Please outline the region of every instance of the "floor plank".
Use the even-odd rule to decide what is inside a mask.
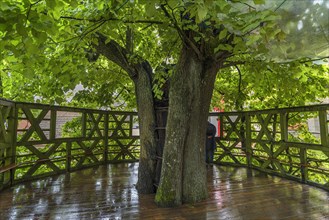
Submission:
[[[208,168],[208,177],[209,199],[193,205],[183,205],[177,208],[158,208],[154,202],[154,195],[138,195],[134,185],[137,181],[138,163],[109,165],[80,171],[69,174],[52,177],[37,181],[21,184],[0,192],[0,219],[66,219],[178,219],[226,219],[259,220],[274,219],[299,219],[322,220],[329,219],[329,192],[317,188],[250,170],[244,168],[224,167],[215,166]]]

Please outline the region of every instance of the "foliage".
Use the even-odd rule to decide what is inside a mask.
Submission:
[[[302,92],[285,90],[283,83],[289,81],[296,87],[307,89],[308,100],[313,102],[319,97],[314,97],[318,87],[312,83],[321,84],[321,90],[325,89],[323,85],[327,82],[328,74],[323,76],[324,82],[320,83],[321,78],[318,73],[325,71],[311,64],[295,62],[290,66],[282,64],[278,65],[274,62],[279,56],[289,59],[304,57],[329,56],[325,52],[328,47],[328,25],[326,1],[252,1],[195,1],[191,3],[184,1],[109,1],[94,1],[60,0],[56,1],[44,0],[33,1],[29,0],[2,0],[0,10],[0,59],[1,76],[3,87],[3,97],[15,100],[76,105],[89,107],[118,106],[130,109],[134,107],[133,86],[125,72],[109,61],[101,57],[95,62],[88,62],[95,59],[92,44],[95,40],[94,33],[101,30],[109,39],[113,39],[121,45],[126,46],[125,37],[127,27],[132,29],[134,34],[129,62],[134,62],[139,59],[147,59],[156,71],[153,88],[156,97],[161,98],[161,88],[168,75],[159,69],[165,63],[176,63],[179,54],[180,34],[171,26],[176,25],[184,30],[197,30],[196,42],[212,40],[207,33],[211,27],[220,32],[217,37],[220,43],[215,46],[215,52],[229,50],[236,54],[230,61],[234,62],[244,60],[243,66],[239,65],[243,74],[240,92],[233,91],[239,81],[236,67],[227,68],[219,74],[217,90],[225,94],[226,103],[233,109],[248,97],[265,100],[260,107],[253,103],[243,104],[255,108],[277,106],[278,102],[292,105],[296,103],[289,100],[282,102],[281,97],[288,98]],[[281,87],[275,97],[265,98],[270,88],[268,81],[276,83],[273,87]],[[175,21],[168,19],[161,9],[161,4],[166,5],[172,14]],[[251,87],[255,89],[255,84],[249,82],[256,82],[258,88],[250,97]],[[261,59],[269,51],[272,59]],[[286,78],[280,83],[274,82],[280,77]],[[191,19],[181,19],[182,15]],[[233,37],[233,44],[228,41]],[[250,56],[239,55],[248,53]],[[298,83],[297,78],[304,82]],[[77,92],[76,85],[81,89]],[[320,92],[322,97],[326,92]],[[286,74],[287,70],[292,74]],[[298,100],[304,100],[303,96]]]
[[[62,137],[81,137],[82,135],[82,117],[76,117],[72,119],[64,124],[62,128]]]
[[[313,3],[306,2],[301,4],[297,1],[233,0],[188,0],[184,1],[164,0],[106,0],[100,1],[56,0],[3,0],[0,4],[0,38],[2,43],[0,47],[0,58],[1,80],[5,97],[13,97],[17,100],[27,99],[60,104],[68,101],[73,105],[97,107],[114,107],[118,105],[132,109],[136,105],[132,98],[135,91],[140,91],[140,87],[133,89],[141,77],[151,79],[154,96],[159,99],[162,95],[161,90],[171,72],[180,74],[181,70],[162,71],[162,66],[180,64],[179,68],[187,68],[182,51],[189,51],[192,58],[197,56],[196,69],[201,69],[200,73],[190,75],[190,84],[212,87],[214,78],[205,76],[214,76],[219,68],[219,90],[231,108],[240,110],[246,106],[252,109],[303,103],[327,96],[328,88],[328,70],[323,67],[313,65],[311,61],[314,57],[327,56],[325,51],[328,47],[328,22],[326,18],[328,6],[325,1],[318,0]],[[29,89],[27,95],[15,92],[16,87],[10,87],[10,80],[20,87]],[[150,98],[146,106],[142,106],[139,110],[152,109],[150,90],[146,90]],[[145,132],[154,128],[154,123],[144,120]],[[308,39],[303,41],[295,36],[306,30]],[[147,159],[152,160],[155,145],[150,147]],[[143,147],[151,145],[145,138],[141,138]],[[195,140],[187,136],[183,138],[185,144]],[[186,98],[194,99],[197,95],[192,91]],[[183,77],[175,77],[176,82],[184,81]],[[139,74],[139,69],[143,69],[147,76]],[[187,191],[177,184],[178,191]],[[77,85],[81,87],[81,91],[75,91]],[[182,151],[192,152],[182,146]],[[296,95],[300,96],[295,100],[290,98]],[[174,166],[178,172],[181,165]],[[171,91],[174,98],[177,90]],[[310,49],[301,51],[307,45]],[[192,192],[198,192],[197,185]],[[202,131],[199,127],[192,131]],[[320,47],[310,46],[318,43]],[[187,175],[192,181],[194,176]],[[143,117],[146,111],[140,111]],[[183,177],[187,173],[184,168]]]
[[[224,70],[218,75],[214,92],[215,101],[213,105],[218,107],[218,100],[224,99],[225,103],[224,108],[229,111],[234,109],[239,110],[246,110],[285,107],[300,106],[312,103],[321,103],[322,99],[329,97],[329,66],[316,64],[311,62],[302,62],[298,61],[287,63],[283,63],[279,64],[272,62],[254,60],[244,65],[233,67]]]

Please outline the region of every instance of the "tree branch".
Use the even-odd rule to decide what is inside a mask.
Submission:
[[[247,63],[247,61],[228,61],[227,63],[222,66],[222,68],[225,68],[238,65],[243,65]],[[329,59],[329,56],[327,56],[325,57],[318,58],[312,59],[303,60],[297,61],[301,64],[309,62],[319,61],[320,60]],[[277,62],[277,64],[288,64],[294,61],[288,61],[286,62]],[[264,62],[263,60],[262,60],[257,60],[255,61]]]
[[[126,41],[125,43],[127,52],[130,54],[133,54],[133,33],[132,29],[128,26],[127,25],[126,34]]]
[[[222,65],[222,68],[225,68],[233,66],[241,65],[246,63],[246,61],[232,61],[226,64]]]
[[[242,4],[243,4],[255,10],[256,10],[256,8],[247,3],[239,1],[236,2]],[[232,2],[232,1],[231,0],[231,2]]]
[[[86,36],[92,32],[96,30],[100,27],[106,22],[104,21],[101,22],[94,27],[92,26],[94,25],[92,25],[86,29],[83,33],[77,36],[73,37],[70,38],[65,40],[59,41],[55,41],[54,39],[50,38],[55,44],[67,42],[75,39],[80,39],[80,40],[84,38]],[[91,30],[88,30],[89,29]]]
[[[274,11],[276,12],[287,0],[283,0],[283,1]]]
[[[135,23],[148,24],[164,24],[164,22],[155,20],[125,20],[118,18],[113,18],[103,19],[105,18],[95,19],[79,18],[71,16],[62,16],[59,18],[64,19],[72,20],[83,21],[95,22],[112,21],[120,21],[124,23],[137,24]]]
[[[30,18],[29,17],[29,15],[33,6],[37,4],[43,0],[39,0],[34,3],[31,3],[27,12],[27,18],[26,19]]]
[[[227,51],[221,51],[215,54],[215,60],[218,62],[222,61],[230,57],[231,55],[231,53]]]
[[[107,39],[104,35],[98,32],[95,34],[97,34],[98,44],[93,44],[93,46],[96,50],[96,51],[104,56],[108,59],[115,63],[127,72],[131,78],[135,77],[133,69],[131,68],[127,59],[127,53],[126,49],[119,45],[116,41],[112,40],[111,40],[107,43],[106,44],[106,39]]]
[[[234,65],[238,72],[239,76],[239,81],[238,90],[238,94],[242,93],[241,92],[242,77],[241,71],[240,70],[238,66],[236,65]]]
[[[202,59],[202,55],[200,51],[197,47],[191,40],[178,25],[176,19],[171,16],[165,7],[165,5],[163,4],[161,4],[161,8],[165,14],[165,16],[169,18],[170,22],[171,21],[178,33],[183,42],[186,46],[190,46],[192,49],[197,55],[199,59]]]
[[[260,24],[251,30],[247,32],[246,33],[241,35],[241,36],[245,36],[251,33],[255,30],[262,26],[263,24],[263,22],[260,22]],[[288,0],[283,0],[283,2],[273,11],[275,12]]]
[[[302,64],[303,63],[311,62],[327,59],[329,59],[329,56],[326,56],[324,57],[312,59],[308,58],[307,60],[299,60],[298,62]],[[294,61],[290,61],[286,62],[278,62],[278,64],[287,64],[292,62]]]

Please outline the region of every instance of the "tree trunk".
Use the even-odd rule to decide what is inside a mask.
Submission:
[[[147,61],[140,61],[139,63],[133,64],[129,63],[127,59],[128,53],[126,49],[121,46],[116,42],[112,40],[106,43],[106,37],[100,33],[97,33],[98,39],[98,44],[93,45],[97,52],[97,53],[101,54],[122,68],[127,72],[134,83],[137,103],[138,116],[140,129],[140,159],[138,175],[137,189],[139,193],[155,193],[154,184],[155,180],[156,152],[156,137],[155,128],[156,124],[154,100],[152,89],[152,69]]]
[[[194,52],[190,48],[183,47],[176,71],[171,80],[168,119],[167,123],[166,138],[160,184],[155,199],[157,204],[164,207],[180,205],[182,202],[187,203],[193,203],[201,200],[207,198],[206,168],[205,163],[205,152],[206,124],[210,102],[216,74],[219,66],[211,59],[200,60]]]
[[[137,107],[139,120],[140,136],[140,142],[141,146],[139,164],[138,176],[137,189],[139,193],[155,193],[155,188],[154,184],[155,180],[156,154],[156,136],[155,130],[156,122],[152,89],[152,80],[151,76],[152,70],[147,62],[143,62],[142,64],[138,64],[135,68],[138,73],[137,78],[134,82],[135,82],[135,90],[137,102]]]

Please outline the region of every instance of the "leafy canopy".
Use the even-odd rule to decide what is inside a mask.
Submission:
[[[185,30],[195,30],[194,43],[201,45],[203,41],[215,43],[208,48],[208,53],[219,53],[229,51],[232,55],[224,65],[228,66],[220,72],[216,91],[224,94],[232,109],[245,104],[252,108],[301,104],[307,101],[313,102],[318,98],[327,96],[328,69],[311,63],[308,59],[328,57],[328,39],[329,33],[328,2],[323,0],[311,1],[296,1],[235,0],[227,1],[203,0],[188,1],[126,0],[81,1],[73,0],[1,0],[0,5],[0,69],[3,97],[17,100],[30,101],[34,100],[51,103],[61,103],[69,101],[71,105],[98,107],[104,106],[133,108],[135,104],[133,96],[133,85],[126,72],[110,61],[101,56],[94,62],[89,62],[95,58],[95,52],[92,45],[97,42],[97,32],[103,33],[109,40],[114,40],[129,51],[128,61],[133,64],[139,60],[147,60],[155,72],[153,89],[156,97],[161,98],[161,87],[174,67],[171,65],[170,71],[161,71],[170,64],[176,64],[182,44],[181,37]],[[133,36],[131,43],[126,40],[127,29],[132,30]],[[238,71],[236,67],[240,68],[241,78]]]

